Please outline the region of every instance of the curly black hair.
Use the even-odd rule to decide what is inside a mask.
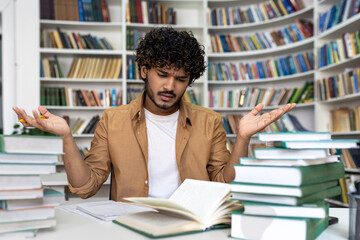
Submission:
[[[190,85],[203,74],[206,68],[204,57],[205,53],[204,46],[199,44],[197,40],[193,35],[191,31],[177,31],[170,27],[162,27],[153,29],[145,35],[145,37],[140,41],[139,46],[136,50],[136,63],[137,61],[139,72],[142,65],[149,69],[153,67],[159,68],[176,66],[177,70],[183,68],[186,74],[189,74],[190,78],[189,85]],[[147,79],[141,79],[145,81]]]

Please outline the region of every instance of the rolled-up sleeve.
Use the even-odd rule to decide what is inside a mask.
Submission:
[[[87,198],[92,196],[96,194],[102,185],[107,179],[110,173],[111,169],[111,161],[108,146],[107,118],[107,114],[105,110],[101,119],[97,125],[91,145],[90,151],[86,155],[84,161],[88,166],[90,170],[90,178],[88,182],[84,185],[80,187],[73,187],[69,182],[69,188],[72,193],[76,194],[82,198]]]

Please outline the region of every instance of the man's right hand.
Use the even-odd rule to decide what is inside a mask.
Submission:
[[[55,134],[55,135],[65,137],[71,135],[70,127],[68,125],[66,121],[62,118],[58,116],[51,114],[45,107],[41,106],[38,107],[38,111],[41,112],[39,113],[45,117],[42,120],[36,110],[32,110],[33,116],[27,115],[27,114],[24,109],[19,108],[14,106],[13,109],[16,113],[18,117],[19,120],[22,119],[26,122],[22,122],[23,126],[26,127],[35,127],[43,131],[49,132]]]

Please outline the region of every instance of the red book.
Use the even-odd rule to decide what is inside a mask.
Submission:
[[[143,17],[142,10],[141,1],[135,1],[136,11],[137,19],[137,23],[143,23]]]
[[[100,0],[101,5],[101,9],[103,18],[103,22],[109,22],[110,20],[109,21],[108,7],[106,2],[104,1],[106,0]]]

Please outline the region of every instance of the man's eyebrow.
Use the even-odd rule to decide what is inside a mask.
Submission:
[[[159,69],[156,70],[162,74],[166,74],[166,75],[170,73],[167,73],[169,72]],[[181,75],[183,76],[176,76],[176,78],[187,78],[190,76],[186,75]]]

